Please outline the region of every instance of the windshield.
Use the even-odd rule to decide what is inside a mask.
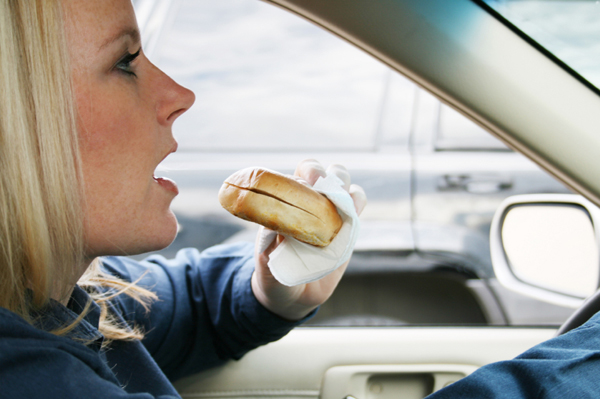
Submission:
[[[484,0],[484,2],[506,19],[562,61],[595,86],[600,88],[600,2],[593,0]]]

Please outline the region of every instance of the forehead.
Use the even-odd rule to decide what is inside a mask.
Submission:
[[[84,44],[92,48],[101,48],[125,33],[137,32],[137,24],[132,4],[130,0],[62,0],[66,28],[68,37],[72,44],[78,45]]]

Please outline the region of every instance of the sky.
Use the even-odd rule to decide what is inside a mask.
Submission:
[[[179,0],[176,14],[169,18],[162,31],[161,38],[150,58],[177,81],[195,92],[197,100],[193,108],[177,122],[176,134],[182,150],[235,150],[248,149],[277,150],[291,148],[330,150],[372,150],[380,139],[393,143],[407,140],[414,93],[414,85],[373,58],[335,36],[290,13],[256,0]]]
[[[574,69],[585,78],[597,87],[600,87],[600,1],[590,0],[570,0],[566,1],[556,0],[488,0],[486,2],[520,29]]]

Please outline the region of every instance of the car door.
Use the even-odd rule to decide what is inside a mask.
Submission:
[[[592,193],[596,190],[587,175],[574,173],[568,159],[554,156],[558,147],[539,144],[527,134],[553,126],[545,119],[542,127],[534,125],[541,114],[547,117],[547,106],[560,107],[545,97],[540,99],[520,87],[528,79],[514,79],[500,67],[529,71],[527,63],[507,66],[498,62],[498,54],[488,54],[495,62],[486,61],[486,39],[494,45],[501,41],[517,48],[521,57],[536,59],[536,68],[547,68],[573,98],[587,97],[587,91],[580,89],[578,81],[562,76],[536,48],[471,1],[355,1],[277,0],[267,2],[297,14],[343,38],[414,81],[514,147],[523,151],[574,187]],[[386,325],[386,316],[357,327],[356,317],[352,322],[298,328],[281,340],[251,352],[239,361],[178,381],[177,386],[183,397],[222,398],[245,398],[249,397],[292,398],[310,397],[343,398],[349,395],[357,398],[422,397],[490,362],[510,358],[554,334],[555,327],[537,326],[516,329],[487,326],[459,327],[456,321],[433,327],[409,325],[403,326],[396,320]],[[358,150],[347,144],[360,135],[343,128],[343,116],[330,128],[343,134],[329,138],[332,147],[325,151],[315,151],[320,159],[348,164],[359,184],[364,185],[371,200],[365,219],[365,243],[355,258],[361,260],[351,275],[355,281],[367,280],[368,272],[393,268],[435,271],[446,264],[421,260],[426,245],[415,243],[415,227],[428,217],[419,207],[425,191],[415,191],[414,182],[425,188],[427,179],[434,182],[435,190],[448,194],[456,175],[473,174],[472,166],[465,166],[466,153],[461,154],[463,165],[441,175],[434,169],[440,161],[431,160],[437,153],[429,153],[429,161],[416,149],[417,138],[384,133],[387,124],[395,115],[386,108],[394,94],[389,73],[383,69],[376,111],[369,120],[375,128],[367,134],[370,151]],[[291,156],[305,156],[307,147],[293,153],[267,138],[262,141],[271,151],[258,150],[251,154],[223,150],[231,139],[214,135],[202,141],[206,147],[184,153],[169,167],[184,189],[188,186],[191,194],[188,204],[174,205],[186,217],[185,209],[212,209],[203,221],[230,226],[226,237],[246,229],[235,223],[218,218],[210,193],[230,172],[258,159],[272,167],[288,170]],[[406,309],[404,314],[422,315],[432,308],[439,314],[452,311],[454,300],[468,285],[468,278],[460,281],[459,288],[446,291],[447,285],[440,285],[426,295],[411,297],[376,295],[384,284],[376,280],[370,291],[359,285],[341,286],[344,296],[333,300],[335,307],[321,310],[344,315],[348,306],[357,307],[368,298]],[[418,89],[406,87],[413,100],[397,113],[405,115],[408,107],[409,133],[417,124],[420,110],[415,107]],[[549,115],[558,127],[577,120],[576,116],[554,112]],[[237,119],[241,104],[222,103],[231,113],[221,116],[220,120]],[[261,131],[253,131],[232,146],[256,144],[247,137],[260,137]],[[190,133],[206,125],[203,119],[186,122]],[[389,187],[409,196],[409,200],[389,197]],[[527,103],[526,113],[512,103],[521,95]],[[170,24],[184,26],[173,17],[165,18],[162,35]],[[204,41],[197,41],[199,59],[207,52]],[[470,298],[484,309],[486,294]],[[516,184],[514,178],[508,182],[501,177],[497,180],[500,188]],[[187,3],[174,1],[170,10],[183,9]],[[195,23],[212,24],[213,20],[196,16]],[[421,278],[415,292],[422,292],[428,282]],[[487,301],[497,301],[493,291],[487,291]],[[481,183],[479,189],[495,185],[495,181]],[[586,107],[598,106],[593,100],[585,101]],[[588,126],[572,122],[581,131]],[[401,279],[411,277],[406,273],[395,275]],[[386,174],[397,181],[390,186]],[[224,239],[209,233],[213,241]],[[246,4],[240,0],[236,5],[242,9]],[[425,177],[424,171],[432,171],[432,177]],[[524,170],[531,171],[538,167],[525,166]],[[219,47],[207,50],[218,54]],[[302,106],[295,109],[305,116]],[[235,125],[241,130],[248,123]],[[220,73],[216,67],[209,73]],[[344,151],[331,151],[342,146]],[[264,23],[275,22],[266,17]],[[246,51],[242,44],[237,51]],[[259,28],[253,24],[248,31]],[[437,100],[432,98],[433,110]],[[307,143],[302,139],[296,145]]]

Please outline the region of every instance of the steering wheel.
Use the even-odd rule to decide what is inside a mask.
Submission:
[[[600,311],[600,289],[597,292],[587,299],[583,303],[562,325],[557,332],[557,336],[561,335],[571,330],[580,326],[590,319],[593,315]]]

